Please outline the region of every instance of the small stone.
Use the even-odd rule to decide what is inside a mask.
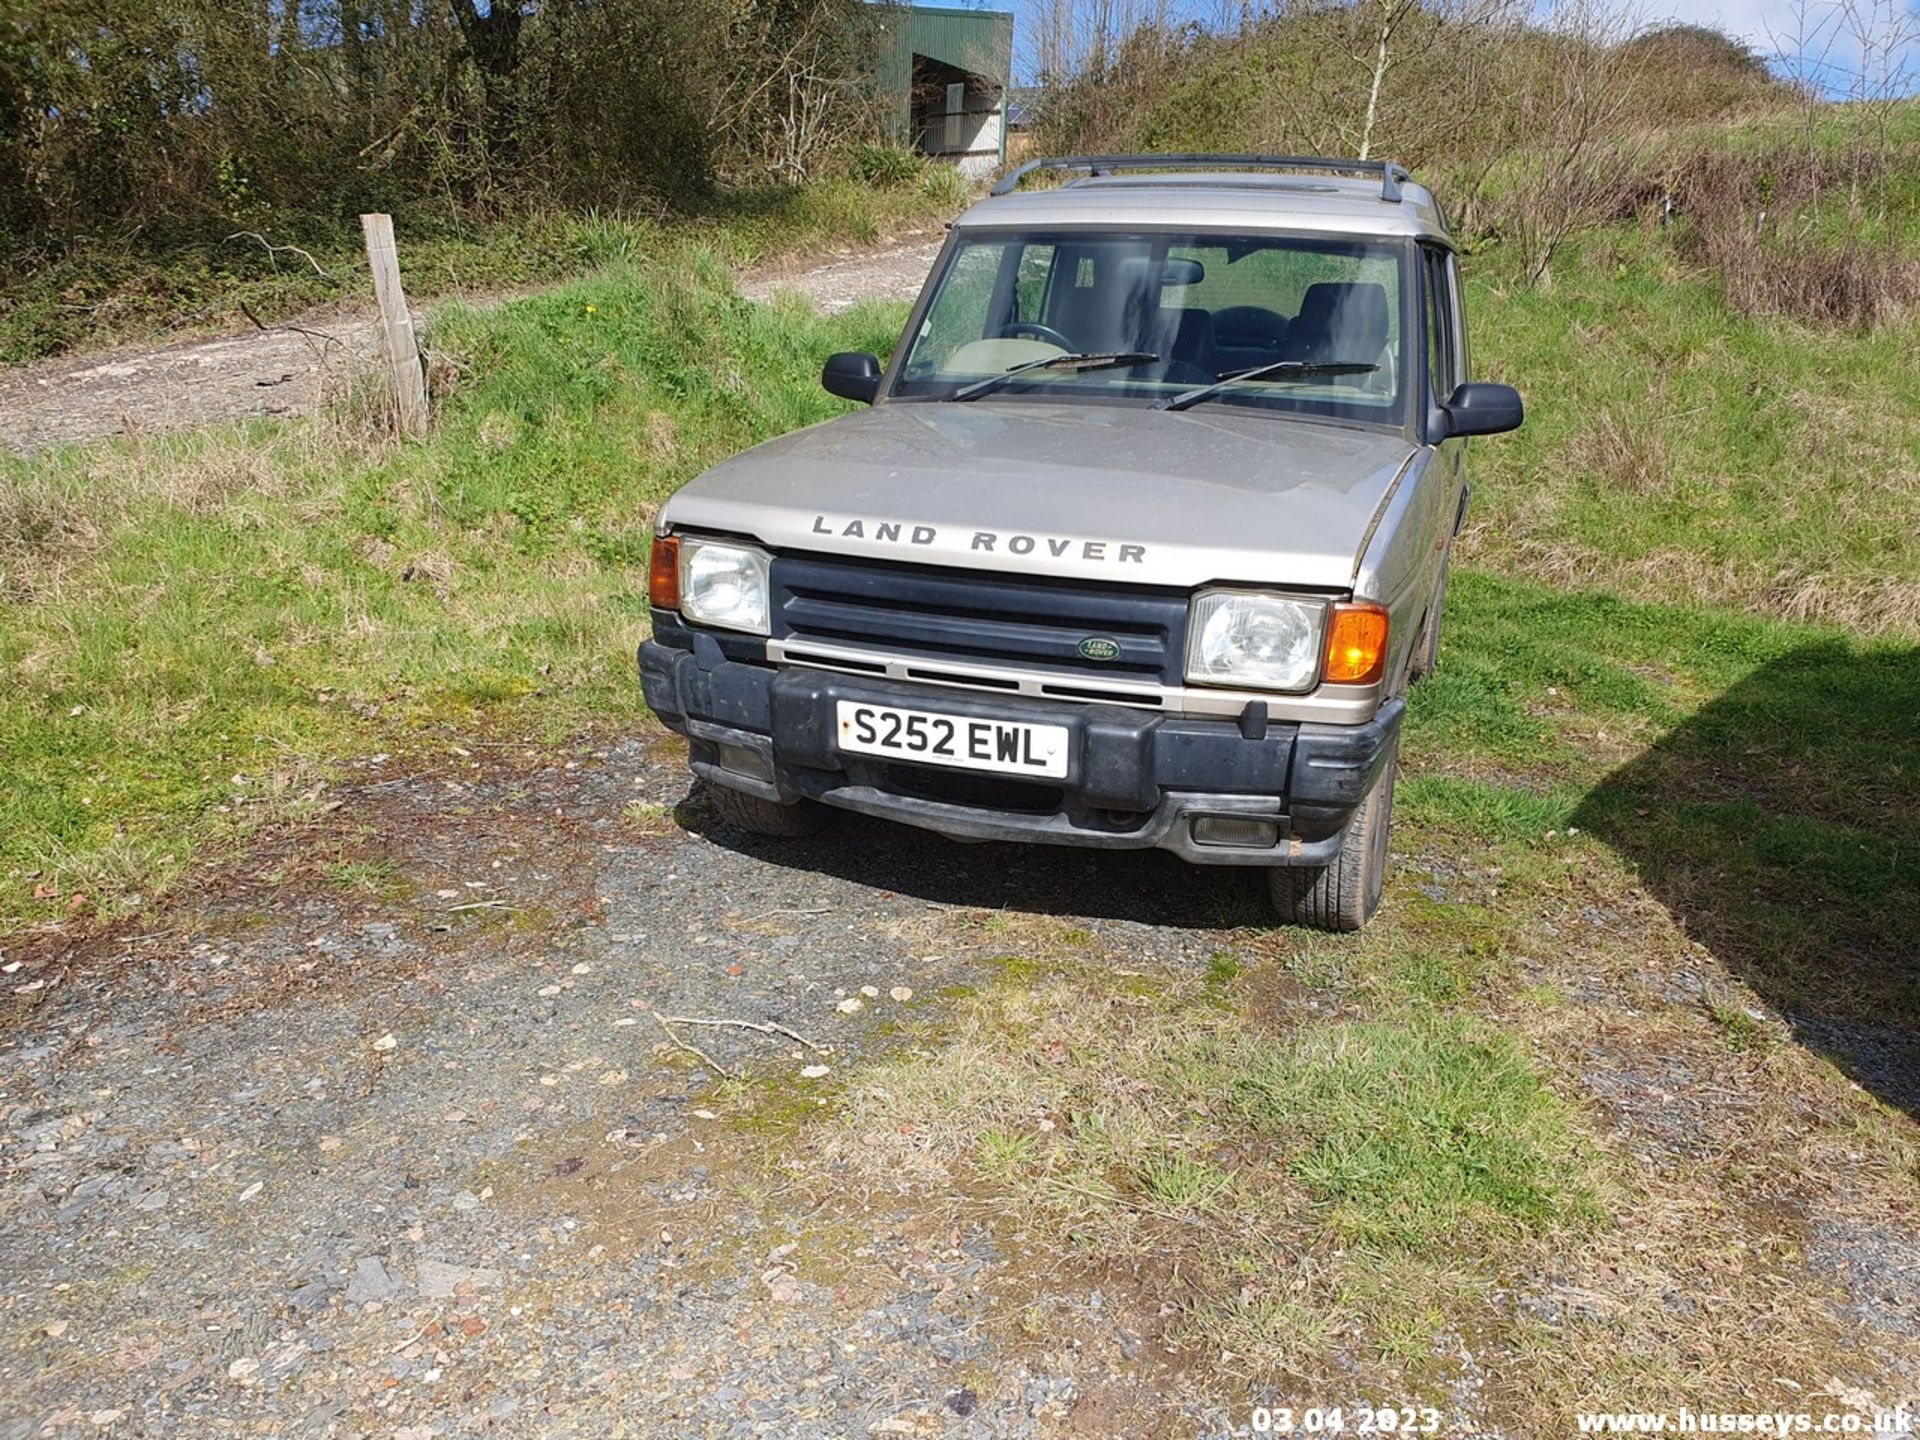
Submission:
[[[615,1069],[603,1073],[599,1078],[599,1083],[603,1086],[618,1086],[627,1083],[629,1073],[623,1069]]]
[[[889,993],[890,998],[895,1001],[903,1003],[911,1000],[914,993],[911,987],[903,986],[894,986]]]
[[[377,1052],[392,1052],[397,1046],[398,1042],[394,1035],[389,1032],[372,1042],[372,1048]]]
[[[452,1199],[452,1206],[456,1211],[469,1212],[479,1209],[481,1205],[479,1197],[469,1190],[463,1190]]]
[[[870,999],[878,998],[880,991],[874,986],[871,985],[861,986],[860,993],[863,997]]]
[[[325,1305],[330,1292],[329,1287],[324,1279],[316,1279],[296,1289],[291,1295],[290,1300],[295,1309],[303,1311],[315,1310]]]
[[[365,1256],[354,1260],[354,1272],[347,1289],[346,1298],[349,1303],[365,1303],[385,1300],[394,1293],[396,1286],[379,1257]]]
[[[259,1195],[263,1188],[263,1182],[255,1181],[239,1194],[238,1201],[242,1203],[249,1201]]]
[[[100,1428],[111,1426],[121,1418],[124,1412],[119,1409],[104,1409],[90,1412],[87,1417],[90,1424]]]
[[[50,1339],[57,1339],[62,1337],[67,1331],[69,1327],[69,1322],[62,1320],[58,1320],[49,1323],[43,1327],[43,1334]]]
[[[575,975],[585,975],[591,973],[593,968],[591,964],[583,961],[577,963],[571,967],[571,973]]]
[[[243,1357],[233,1361],[229,1366],[227,1371],[228,1377],[243,1385],[250,1384],[260,1368],[260,1363],[256,1358]]]
[[[836,1008],[841,1014],[852,1014],[863,1008],[863,1002],[858,996],[852,996],[837,1002]]]
[[[830,1073],[830,1066],[823,1064],[813,1064],[803,1068],[800,1073],[803,1078],[812,1079],[822,1078]]]
[[[947,1408],[955,1414],[963,1418],[972,1415],[977,1405],[977,1397],[970,1387],[964,1387],[947,1395],[944,1402]]]
[[[474,1291],[496,1287],[501,1283],[502,1275],[497,1269],[462,1266],[431,1259],[421,1259],[416,1266],[416,1283],[421,1294],[427,1298],[440,1299],[452,1298],[463,1285]]]

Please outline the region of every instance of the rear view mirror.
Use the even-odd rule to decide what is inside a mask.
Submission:
[[[838,352],[828,358],[823,369],[821,383],[826,391],[841,398],[871,405],[877,396],[881,377],[881,366],[876,356],[862,352]]]
[[[1470,382],[1459,385],[1441,408],[1446,416],[1446,436],[1450,438],[1504,433],[1517,429],[1523,422],[1524,410],[1522,398],[1512,386],[1488,382]]]
[[[1162,267],[1161,283],[1164,287],[1200,285],[1205,278],[1205,269],[1201,262],[1188,258],[1175,257],[1166,260]]]

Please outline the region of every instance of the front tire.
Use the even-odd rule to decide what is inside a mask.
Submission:
[[[783,804],[722,785],[709,783],[709,795],[713,810],[724,821],[751,834],[779,838],[803,838],[814,834],[820,829],[823,819],[817,806],[804,800],[791,804]]]
[[[1393,794],[1397,773],[1397,741],[1381,772],[1349,824],[1336,859],[1328,865],[1315,867],[1282,866],[1268,870],[1271,899],[1283,923],[1330,932],[1357,932],[1377,910],[1382,895],[1389,851]]]

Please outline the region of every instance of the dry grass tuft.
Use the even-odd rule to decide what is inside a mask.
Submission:
[[[1604,484],[1634,494],[1649,494],[1668,489],[1673,479],[1671,455],[1668,445],[1657,429],[1643,420],[1636,422],[1624,418],[1612,407],[1600,409],[1575,438],[1567,452],[1569,461]]]

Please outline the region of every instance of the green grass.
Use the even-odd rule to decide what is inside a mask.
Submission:
[[[1285,1137],[1290,1171],[1330,1211],[1329,1226],[1344,1243],[1407,1249],[1468,1248],[1511,1232],[1542,1233],[1599,1217],[1576,1160],[1577,1132],[1563,1104],[1545,1088],[1525,1052],[1512,1039],[1428,1013],[1413,1023],[1333,1023],[1310,1026],[1254,1056],[1237,1083],[1238,1101],[1253,1128]]]
[[[896,314],[862,309],[828,322],[803,309],[754,306],[732,294],[719,253],[684,243],[561,289],[484,312],[453,307],[436,315],[431,341],[463,374],[427,442],[396,448],[348,418],[213,431],[0,462],[0,665],[11,681],[0,711],[0,925],[81,908],[112,914],[164,884],[202,849],[262,818],[298,811],[343,757],[416,744],[434,727],[510,728],[538,737],[641,723],[631,655],[644,630],[643,566],[652,513],[677,485],[729,452],[845,409],[817,387],[819,359],[836,348],[888,348]]]
[[[1467,553],[1479,564],[1565,586],[1818,619],[1862,633],[1920,637],[1920,409],[1911,400],[1915,328],[1890,326],[1865,334],[1742,318],[1729,311],[1712,276],[1689,271],[1654,237],[1623,228],[1586,236],[1544,290],[1515,283],[1511,257],[1494,247],[1465,264],[1477,372],[1518,384],[1529,401],[1528,424],[1516,435],[1475,447],[1475,502]]]

